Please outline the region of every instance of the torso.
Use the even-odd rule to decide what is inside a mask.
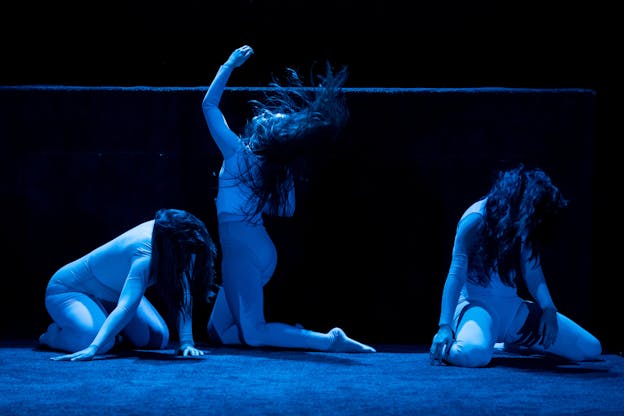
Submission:
[[[475,299],[481,300],[495,298],[517,298],[517,289],[503,284],[498,273],[492,273],[490,276],[490,284],[486,287],[479,286],[467,280],[462,289],[460,299],[476,300]],[[460,222],[469,215],[478,215],[483,217],[485,210],[486,200],[485,198],[474,203],[465,211],[460,220]]]
[[[224,160],[219,173],[219,186],[216,201],[216,210],[220,221],[227,218],[229,220],[244,220],[246,216],[244,212],[247,202],[252,196],[252,192],[250,188],[241,182],[239,178],[242,172],[247,168],[244,158],[248,156],[244,149],[242,148],[231,157]],[[260,215],[255,218],[253,222],[262,223],[262,218]]]
[[[144,282],[146,287],[149,286],[149,265],[151,257],[151,239],[154,220],[143,223],[129,230],[105,244],[97,248],[85,256],[84,260],[88,263],[88,268],[92,274],[99,282],[117,292],[121,292],[126,279],[130,273],[132,266],[132,275],[141,278]]]

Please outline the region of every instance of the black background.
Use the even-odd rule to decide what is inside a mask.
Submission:
[[[602,321],[601,327],[619,329],[619,317],[613,313],[620,276],[617,253],[620,222],[617,216],[621,186],[617,181],[619,156],[614,147],[620,143],[619,112],[618,37],[620,30],[616,13],[600,3],[518,2],[376,2],[324,1],[230,1],[217,4],[205,1],[151,2],[24,2],[2,5],[0,36],[1,56],[0,85],[145,86],[207,86],[218,67],[234,48],[247,43],[255,49],[255,56],[233,76],[231,85],[264,86],[287,65],[304,73],[311,65],[329,62],[350,67],[347,87],[460,87],[588,88],[596,91],[596,139],[593,156],[593,275],[600,285],[593,306]],[[19,276],[20,264],[13,265],[11,274]],[[621,349],[620,341],[613,341],[614,348]]]

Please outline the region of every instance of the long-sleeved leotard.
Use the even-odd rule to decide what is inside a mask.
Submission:
[[[547,287],[540,264],[535,260],[529,260],[529,254],[523,250],[521,273],[535,302],[519,298],[516,288],[504,285],[497,274],[493,274],[489,284],[485,287],[475,284],[468,280],[469,266],[469,256],[474,253],[475,235],[482,219],[486,199],[477,202],[467,209],[458,223],[450,267],[443,291],[439,326],[449,325],[455,333],[455,339],[445,357],[446,361],[453,365],[475,367],[487,365],[491,360],[495,343],[502,342],[512,345],[521,345],[539,352],[547,352],[572,360],[596,359],[601,353],[601,343],[591,334],[561,313],[556,312],[556,321],[557,333],[554,343],[546,349],[540,344],[538,335],[541,316],[545,309],[556,310]]]
[[[45,304],[53,322],[39,340],[52,348],[73,353],[92,345],[96,346],[99,353],[107,352],[114,344],[116,335],[122,333],[129,343],[135,347],[161,349],[169,343],[169,330],[163,318],[144,295],[146,290],[153,282],[148,281],[151,256],[151,239],[154,219],[138,225],[80,258],[60,268],[51,278],[46,289]],[[189,303],[178,319],[181,342],[193,345],[192,326],[188,309]]]
[[[237,179],[243,170],[252,165],[254,154],[246,148],[238,136],[230,130],[219,107],[219,102],[233,67],[227,64],[220,67],[204,98],[202,107],[209,130],[223,157],[223,162],[219,175],[219,187],[216,203],[219,232],[222,254],[222,288],[219,292],[208,323],[208,331],[215,340],[227,344],[244,344],[252,346],[268,346],[309,349],[325,351],[371,352],[373,349],[349,338],[338,327],[325,334],[282,323],[265,322],[263,286],[269,281],[276,267],[277,251],[263,224],[261,214],[246,219],[244,212],[252,191]],[[292,215],[294,211],[294,190],[289,197],[291,204],[281,211],[286,215]]]

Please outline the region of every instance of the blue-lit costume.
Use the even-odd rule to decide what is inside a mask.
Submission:
[[[81,350],[93,343],[99,345],[99,353],[108,351],[114,344],[116,335],[121,332],[133,346],[145,348],[161,348],[167,345],[169,338],[169,331],[162,317],[144,295],[145,291],[150,284],[149,277],[149,267],[151,255],[151,241],[154,219],[138,225],[82,257],[62,267],[53,275],[48,284],[45,297],[46,308],[54,321],[41,339],[43,343],[55,349],[71,352]],[[113,317],[103,326],[109,314]]]
[[[38,341],[43,345],[69,353],[52,359],[59,360],[89,360],[99,353],[106,353],[114,346],[119,334],[123,336],[126,346],[145,349],[163,349],[169,342],[169,330],[163,318],[145,296],[146,289],[153,285],[160,293],[162,302],[176,320],[179,344],[176,353],[185,356],[204,355],[194,346],[192,321],[193,293],[204,297],[215,275],[214,263],[216,247],[204,223],[189,212],[176,209],[161,209],[156,212],[155,219],[141,223],[78,259],[60,268],[48,282],[45,297],[45,305],[53,321]]]
[[[373,348],[351,339],[339,328],[334,328],[325,334],[282,323],[265,321],[263,287],[270,279],[278,262],[276,249],[263,224],[263,213],[292,217],[295,207],[295,190],[292,178],[289,174],[284,180],[288,190],[275,213],[268,209],[250,210],[257,202],[258,197],[248,182],[241,180],[247,174],[262,182],[263,160],[257,151],[261,143],[254,142],[255,137],[245,141],[229,128],[219,107],[221,97],[233,69],[243,64],[254,52],[248,45],[234,50],[226,63],[220,67],[203,100],[203,110],[209,130],[223,157],[223,161],[219,176],[219,187],[216,202],[219,235],[222,254],[222,284],[208,323],[208,332],[214,341],[229,345],[268,346],[326,351],[355,352],[374,352]],[[293,114],[264,113],[276,123],[292,121]]]
[[[526,348],[538,353],[546,352],[571,360],[586,360],[597,359],[601,353],[601,344],[593,335],[556,310],[547,287],[539,259],[530,259],[530,252],[523,247],[520,256],[521,274],[535,302],[519,298],[517,287],[504,284],[497,272],[490,272],[489,283],[483,285],[470,278],[471,274],[485,272],[473,267],[478,243],[477,233],[483,221],[487,197],[469,207],[458,222],[450,267],[443,291],[438,333],[434,337],[431,349],[432,364],[444,362],[451,365],[470,367],[484,367],[490,362],[497,343],[503,343],[511,351]],[[543,345],[545,333],[550,333],[547,348]]]

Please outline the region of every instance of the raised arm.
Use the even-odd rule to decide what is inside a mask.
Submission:
[[[240,147],[239,138],[229,127],[219,107],[220,100],[228,80],[234,68],[241,66],[253,53],[253,49],[249,46],[245,45],[234,50],[224,64],[220,66],[203,100],[202,105],[204,116],[211,134],[225,159],[229,158]]]

